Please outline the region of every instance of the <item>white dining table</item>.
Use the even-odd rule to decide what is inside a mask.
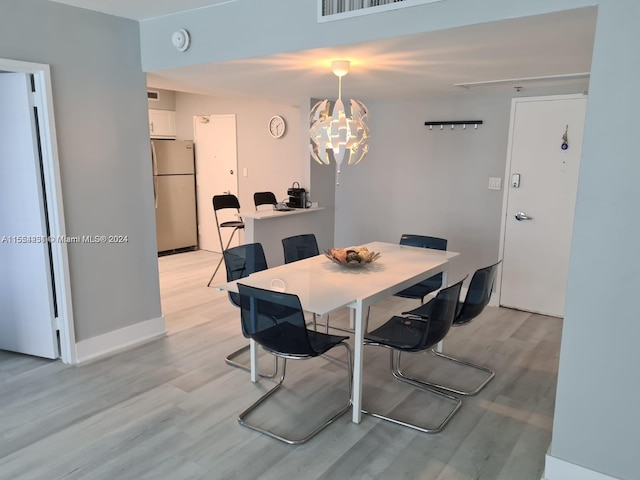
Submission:
[[[443,273],[443,285],[447,285],[447,270],[450,259],[460,254],[456,252],[428,249],[381,242],[372,242],[364,245],[370,250],[382,254],[375,262],[359,267],[350,267],[338,265],[322,254],[299,261],[267,269],[236,281],[218,285],[216,289],[237,292],[237,282],[260,288],[283,291],[297,295],[304,310],[319,316],[325,316],[344,307],[352,308],[355,329],[354,338],[353,403],[352,422],[357,423],[361,422],[364,335],[367,310],[373,304],[438,273]],[[257,357],[255,342],[251,341],[251,381],[257,382]]]

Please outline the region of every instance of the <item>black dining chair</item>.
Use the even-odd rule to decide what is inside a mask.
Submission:
[[[314,234],[301,234],[282,239],[284,262],[286,264],[319,255],[319,250],[316,238]],[[313,318],[314,328],[317,328],[317,318],[316,314],[313,314]],[[329,316],[327,315],[325,327],[328,334],[329,322]]]
[[[270,205],[274,206],[278,203],[274,193],[269,191],[263,192],[255,192],[253,197],[256,211],[257,211],[259,206],[264,205]]]
[[[218,211],[225,209],[234,209],[239,216],[240,210],[240,204],[238,198],[232,194],[214,195],[212,199],[215,220],[221,248],[223,252],[229,247],[234,235],[237,231],[245,228],[245,224],[240,216],[238,220],[231,220],[220,223],[218,216]],[[233,228],[232,232],[225,247],[222,239],[221,228]],[[225,256],[221,256],[220,260],[216,267],[216,268],[207,285],[209,287],[221,265]]]
[[[224,259],[228,283],[248,276],[253,273],[265,270],[268,268],[263,248],[260,243],[252,243],[230,248],[223,252]],[[237,362],[235,359],[250,349],[250,345],[247,345],[226,356],[225,361],[228,365],[248,371],[250,371],[250,367]],[[238,293],[229,291],[228,296],[231,303],[238,308],[240,307],[240,297]],[[264,374],[258,373],[261,377],[272,378],[277,374],[277,359],[274,359],[274,374]]]
[[[441,288],[443,280],[443,274],[439,273],[410,287],[394,295],[403,298],[418,299],[424,304],[424,298],[429,294]],[[432,249],[443,250],[447,250],[447,240],[442,238],[411,234],[402,234],[400,241],[400,245],[412,246]]]
[[[351,348],[347,342],[348,336],[330,335],[307,329],[303,311],[298,296],[249,286],[239,283],[238,287],[240,300],[243,333],[278,358],[283,358],[280,381],[238,416],[238,422],[242,425],[289,444],[299,444],[307,441],[351,408],[352,388],[352,369]],[[349,389],[347,403],[335,413],[327,413],[321,424],[300,438],[289,438],[256,423],[250,423],[247,418],[253,412],[264,402],[280,389],[285,379],[287,360],[305,360],[320,356],[337,346],[343,346],[347,351],[347,373]]]
[[[433,300],[431,315],[428,320],[417,317],[394,316],[381,326],[365,335],[365,345],[381,346],[390,349],[390,362],[392,375],[399,380],[438,396],[453,404],[453,407],[446,416],[438,425],[432,426],[419,425],[408,420],[392,417],[368,410],[363,406],[363,413],[426,433],[437,433],[442,430],[460,408],[462,404],[461,400],[454,396],[446,394],[427,384],[405,376],[400,369],[401,354],[404,352],[421,353],[431,348],[443,339],[449,331],[455,317],[458,305],[463,280],[449,287],[441,289]]]
[[[316,238],[314,234],[302,234],[282,239],[284,258],[284,263],[287,264],[314,256],[319,255],[319,250]]]
[[[502,262],[500,261],[492,265],[476,270],[471,279],[464,301],[459,306],[453,322],[454,327],[468,324],[475,318],[479,316],[488,304],[494,287],[498,266]],[[474,395],[481,391],[494,377],[495,373],[492,369],[463,360],[449,356],[432,349],[433,354],[444,359],[482,371],[487,374],[485,380],[476,387],[469,390],[462,390],[421,379],[420,381],[442,390],[448,391],[456,394],[468,396]],[[403,313],[403,315],[417,316],[424,319],[430,319],[433,304],[433,300],[415,309]]]

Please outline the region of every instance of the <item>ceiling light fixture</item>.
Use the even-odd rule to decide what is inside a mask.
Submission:
[[[341,98],[342,78],[349,72],[350,62],[346,60],[337,60],[332,62],[332,70],[339,80],[338,98],[333,105],[333,109],[330,114],[332,102],[326,99],[318,102],[310,111],[310,147],[311,155],[319,164],[330,165],[332,156],[337,166],[336,185],[339,185],[339,175],[342,163],[346,157],[347,164],[357,165],[368,152],[369,129],[365,122],[368,115],[368,108],[361,102],[353,99],[349,102],[350,112],[346,111]]]

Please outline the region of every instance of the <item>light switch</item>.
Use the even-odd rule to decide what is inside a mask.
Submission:
[[[501,178],[499,177],[490,177],[489,180],[489,186],[488,188],[492,190],[500,190],[501,188]]]
[[[248,177],[248,168],[243,168],[243,177]]]

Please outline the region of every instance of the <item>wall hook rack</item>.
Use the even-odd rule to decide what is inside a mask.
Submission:
[[[429,126],[429,129],[432,130],[434,126],[439,126],[440,130],[444,130],[444,126],[450,126],[452,130],[455,128],[455,125],[462,125],[462,129],[466,129],[467,125],[473,125],[474,129],[478,129],[478,125],[484,124],[482,120],[456,120],[452,121],[442,121],[424,122],[425,126]]]

